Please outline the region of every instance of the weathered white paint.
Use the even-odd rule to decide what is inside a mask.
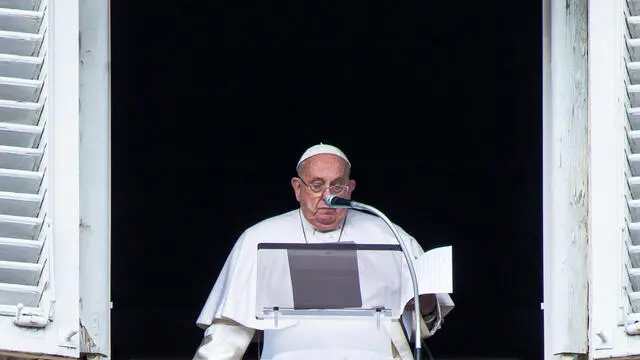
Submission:
[[[109,33],[109,0],[96,0],[80,2],[80,29],[81,33],[80,54],[80,99],[81,103],[80,120],[80,203],[82,223],[80,237],[80,251],[81,319],[96,347],[99,353],[110,356],[110,162],[110,76]]]
[[[545,72],[543,124],[544,152],[543,156],[544,266],[545,352],[547,359],[571,357],[575,354],[587,354],[587,278],[588,164],[587,69],[587,0],[551,0],[544,3],[543,68]]]
[[[50,0],[49,5],[50,18],[49,29],[49,84],[50,88],[49,99],[51,120],[49,124],[53,140],[51,146],[52,166],[51,170],[52,182],[51,192],[53,213],[53,225],[54,283],[56,299],[54,315],[58,333],[57,337],[60,353],[73,356],[79,356],[79,305],[79,226],[80,222],[79,203],[79,15],[79,0]]]
[[[631,314],[629,299],[634,303],[640,301],[638,291],[631,293],[630,283],[637,283],[640,272],[638,268],[626,270],[625,263],[638,263],[639,246],[630,246],[627,251],[628,235],[635,237],[640,228],[637,221],[639,205],[638,150],[637,130],[640,126],[638,115],[639,89],[638,40],[625,38],[628,26],[630,37],[640,37],[638,17],[640,1],[634,0],[590,0],[590,77],[590,101],[592,169],[591,226],[591,242],[592,266],[590,280],[590,334],[604,333],[609,342],[604,344],[600,338],[591,337],[590,358],[631,359],[640,355],[640,336],[626,334],[625,321],[639,320],[638,314]],[[627,208],[630,214],[628,228],[625,222]],[[630,150],[636,154],[627,154]]]
[[[624,21],[623,0],[589,0],[589,113],[590,129],[589,133],[590,153],[589,229],[590,249],[589,328],[590,358],[610,357],[621,343],[616,330],[623,298],[622,277],[624,269],[622,265],[625,200],[624,194],[625,180],[625,141],[624,124],[626,120],[624,102]]]
[[[550,177],[551,171],[550,161],[551,151],[551,72],[550,68],[551,64],[550,50],[551,23],[550,12],[551,0],[542,0],[542,50],[543,124],[543,180],[542,184],[543,190],[543,304],[540,305],[544,315],[543,328],[544,326],[544,359],[551,360],[554,356],[551,350],[551,346],[553,339],[551,337],[551,316],[553,312],[553,303],[551,299],[551,269],[549,265],[551,246],[551,213],[548,209],[551,205],[551,181]]]

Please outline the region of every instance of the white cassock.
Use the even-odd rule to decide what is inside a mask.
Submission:
[[[268,219],[249,228],[241,235],[230,254],[197,320],[197,325],[205,330],[205,336],[193,360],[214,360],[241,359],[253,337],[255,330],[264,330],[264,345],[260,360],[290,360],[294,359],[315,360],[371,360],[412,359],[412,349],[407,340],[407,335],[414,323],[412,311],[404,311],[400,321],[383,322],[379,330],[375,321],[315,320],[296,320],[288,324],[280,322],[278,329],[273,329],[273,321],[256,320],[257,243],[323,243],[350,242],[372,244],[398,244],[392,232],[382,220],[370,214],[350,209],[344,224],[337,229],[327,232],[316,231],[297,209]],[[448,294],[437,294],[437,305],[434,315],[425,317],[421,323],[422,334],[429,336],[439,329],[443,318],[455,306]],[[422,254],[423,250],[415,239],[397,227],[413,259]]]

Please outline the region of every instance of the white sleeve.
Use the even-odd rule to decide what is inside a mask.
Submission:
[[[255,330],[250,328],[235,324],[218,323],[214,323],[206,329],[203,340],[200,345],[195,354],[192,360],[241,360],[245,352],[253,337]]]

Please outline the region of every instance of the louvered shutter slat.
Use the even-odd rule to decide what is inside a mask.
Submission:
[[[37,264],[18,262],[0,261],[0,282],[10,284],[25,285],[36,286],[43,268],[42,264]]]
[[[632,61],[627,64],[627,68],[628,72],[630,78],[633,83],[637,83],[640,82],[640,61]]]
[[[43,172],[2,169],[0,167],[0,192],[9,192],[30,194],[34,194],[38,193],[44,175]]]
[[[627,42],[627,47],[629,51],[629,55],[630,63],[627,64],[627,68],[631,67],[632,71],[636,72],[636,66],[638,65],[631,65],[631,63],[635,63],[640,62],[640,39],[628,39]],[[632,83],[637,83],[634,81],[632,81]]]
[[[30,102],[22,102],[10,100],[0,100],[0,121],[10,123],[30,125],[38,123],[39,118],[42,110],[42,104]]]
[[[636,14],[640,13],[640,2],[637,0],[628,0],[627,3],[628,8],[631,14]]]
[[[629,154],[628,159],[629,164],[632,176],[640,176],[640,154]]]
[[[637,249],[633,246],[638,246],[638,249],[640,249],[640,222],[631,222],[628,224],[628,228],[631,240],[631,243],[628,249],[628,250]]]
[[[627,113],[630,125],[634,128],[640,128],[640,107],[630,107],[627,111]]]
[[[16,304],[21,303],[25,306],[32,307],[37,307],[42,295],[42,288],[36,286],[18,285],[14,284],[0,283],[0,299],[3,299],[2,303],[11,304]]]
[[[0,238],[0,261],[9,261],[31,263],[36,263],[40,256],[43,245],[43,241],[6,238]]]
[[[38,80],[22,79],[18,78],[0,77],[0,98],[22,102],[32,102],[37,101],[42,85],[42,81]]]
[[[42,129],[36,126],[23,125],[19,124],[5,123],[0,122],[0,143],[7,146],[28,148],[36,145],[41,137]]]
[[[640,313],[640,292],[637,292],[633,291],[628,293],[628,296],[631,303],[631,307],[633,312],[636,313]]]
[[[629,179],[629,185],[631,193],[634,198],[640,198],[640,176],[635,176],[630,178]]]
[[[629,94],[631,106],[633,108],[640,106],[640,85],[630,85],[626,88]]]
[[[636,130],[631,130],[633,131],[629,131],[628,135],[630,142],[631,147],[634,152],[640,150],[640,131]]]
[[[631,282],[634,289],[640,289],[640,269],[638,268],[629,268],[628,270],[628,274]]]
[[[39,8],[40,4],[40,0],[0,0],[0,8],[16,9],[25,10],[35,10]]]
[[[37,149],[0,145],[0,168],[4,169],[21,170],[35,170],[39,167],[43,157],[43,150]],[[0,133],[2,124],[0,122]]]
[[[632,222],[640,222],[640,199],[633,199],[628,202]]]
[[[627,18],[627,22],[631,36],[635,39],[640,37],[640,16],[635,15],[637,16],[630,16]]]
[[[628,248],[628,253],[632,267],[636,268],[640,267],[640,245],[630,245]],[[636,226],[637,229],[640,224],[636,223],[635,228]]]
[[[6,31],[30,33],[38,33],[43,17],[43,13],[36,11],[14,9],[0,8],[0,30]]]
[[[8,126],[12,124],[0,123],[0,143],[3,144],[14,147],[30,147],[37,143],[41,135],[41,129],[34,126]]]
[[[0,214],[0,237],[5,237],[23,239],[32,240],[38,237],[42,224],[42,220],[38,218],[16,216]]]
[[[40,73],[42,66],[42,58],[31,56],[23,56],[4,54],[0,54],[0,76],[24,79],[36,79]]]
[[[41,206],[43,197],[41,195],[25,194],[18,193],[0,192],[0,213],[9,215],[27,217],[37,217]]]
[[[37,52],[41,45],[43,40],[43,36],[39,34],[22,33],[16,32],[0,31],[0,48],[3,54],[17,55],[22,56],[31,56]]]

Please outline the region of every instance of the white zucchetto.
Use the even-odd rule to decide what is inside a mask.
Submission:
[[[321,154],[330,154],[335,155],[341,158],[346,162],[349,169],[351,166],[350,162],[344,153],[338,148],[334,146],[320,143],[309,148],[305,151],[298,162],[297,167],[305,160],[313,156]]]

